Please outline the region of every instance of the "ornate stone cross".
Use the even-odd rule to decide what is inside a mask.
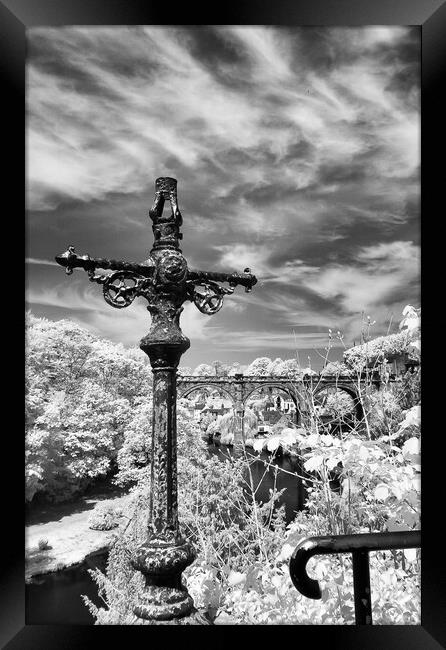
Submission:
[[[190,346],[190,341],[181,331],[179,320],[184,301],[191,300],[203,314],[214,314],[222,307],[224,294],[232,294],[237,285],[242,285],[248,293],[257,281],[248,268],[242,273],[227,273],[190,270],[180,248],[182,218],[177,201],[177,180],[167,177],[157,178],[154,202],[148,214],[153,222],[154,243],[148,259],[139,264],[77,255],[72,247],[54,259],[71,274],[76,267],[86,270],[91,281],[102,284],[104,298],[112,307],[121,308],[129,306],[138,295],[146,298],[152,319],[150,331],[140,342],[140,347],[149,357],[153,373],[153,407],[151,469],[151,489],[147,537],[132,560],[133,566],[144,574],[146,582],[145,591],[135,610],[136,615],[144,619],[163,621],[177,619],[186,623],[194,614],[193,602],[181,580],[182,571],[195,560],[194,548],[181,536],[177,513],[177,490],[176,381],[177,369],[181,356]],[[170,202],[171,214],[162,213],[166,199]],[[95,273],[96,269],[113,270],[109,275]],[[218,282],[228,282],[228,288],[220,286]]]

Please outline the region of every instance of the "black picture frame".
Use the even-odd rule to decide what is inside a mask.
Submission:
[[[436,362],[441,363],[441,322],[435,306],[428,299],[429,289],[437,284],[440,301],[442,297],[436,264],[442,259],[441,241],[437,235],[442,219],[440,194],[445,182],[444,163],[436,164],[435,151],[443,152],[445,104],[439,99],[446,75],[446,3],[441,0],[285,0],[270,2],[240,1],[230,5],[222,3],[212,6],[213,14],[204,7],[137,0],[1,0],[0,5],[0,67],[2,74],[2,102],[4,134],[10,137],[10,144],[4,155],[8,162],[7,179],[2,192],[4,205],[9,197],[12,210],[8,214],[21,224],[18,206],[23,193],[24,169],[24,109],[26,38],[26,29],[33,26],[147,24],[238,24],[313,25],[420,25],[422,38],[422,202],[421,207],[423,316],[424,348],[423,420],[422,463],[422,626],[280,626],[251,626],[243,631],[265,643],[309,644],[313,647],[368,649],[436,650],[445,646],[446,632],[445,598],[446,582],[445,552],[439,530],[442,522],[445,499],[441,455],[437,450],[437,440],[443,434],[435,416],[441,411],[440,381],[430,381],[434,375]],[[154,629],[164,643],[200,641],[225,646],[241,634],[237,626],[183,626],[131,627],[26,625],[23,548],[23,439],[14,424],[9,425],[2,443],[8,443],[8,455],[2,453],[3,463],[13,466],[12,477],[3,483],[4,535],[7,545],[1,559],[0,644],[9,650],[23,648],[37,650],[87,648],[110,639],[118,646],[152,641]],[[17,246],[7,243],[8,269],[17,267]],[[13,327],[19,337],[21,328]],[[434,340],[440,346],[433,350]],[[15,392],[22,394],[18,385]]]

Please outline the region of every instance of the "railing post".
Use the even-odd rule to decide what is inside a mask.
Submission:
[[[357,550],[352,552],[353,570],[354,597],[355,609],[355,617],[357,625],[372,625],[371,593],[370,584],[369,559],[369,553],[365,550]]]
[[[321,599],[321,591],[318,581],[307,575],[306,566],[309,559],[315,555],[328,555],[342,553],[351,553],[353,562],[353,579],[356,625],[372,625],[371,591],[370,586],[369,552],[382,550],[416,548],[421,547],[421,530],[410,531],[375,533],[363,533],[348,535],[308,537],[300,541],[291,555],[289,566],[291,580],[298,591],[306,597],[314,599]]]

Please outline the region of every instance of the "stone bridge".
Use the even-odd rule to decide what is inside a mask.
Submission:
[[[267,389],[270,393],[275,388],[288,395],[295,406],[295,423],[299,424],[302,414],[311,411],[312,399],[320,392],[328,388],[334,388],[345,392],[353,398],[355,415],[360,422],[365,418],[360,395],[367,385],[374,384],[378,389],[381,382],[377,375],[370,379],[352,377],[348,375],[313,375],[295,379],[287,377],[273,376],[252,376],[239,374],[227,377],[215,376],[177,376],[177,399],[183,398],[198,390],[217,390],[232,401],[237,419],[237,429],[243,436],[243,417],[247,401],[256,390]]]

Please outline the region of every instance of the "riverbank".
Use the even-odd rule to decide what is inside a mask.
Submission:
[[[97,503],[110,503],[115,507],[125,509],[132,495],[100,492],[100,494],[86,495],[74,503],[53,504],[36,508],[28,514],[25,529],[25,578],[27,583],[34,577],[82,564],[87,556],[108,549],[119,528],[108,531],[93,530],[89,528],[88,520],[93,509]],[[258,498],[264,502],[268,499],[268,494],[275,484],[278,489],[286,487],[286,496],[282,499],[286,507],[287,521],[293,520],[296,510],[302,509],[304,496],[300,482],[295,478],[296,442],[295,437],[288,435],[271,436],[262,440],[256,439],[246,442],[246,447],[253,448],[258,461],[252,465],[252,472],[256,484],[262,482],[257,491]],[[272,468],[279,463],[287,471],[279,473],[279,478],[273,476],[274,472],[265,476],[265,463],[283,454],[283,460],[275,459]],[[207,449],[210,455],[218,454],[223,459],[232,447],[211,446]],[[39,550],[39,542],[42,538],[48,541],[48,548]],[[128,520],[123,520],[123,526]]]
[[[82,601],[81,594],[86,595],[98,606],[104,606],[98,596],[97,587],[90,575],[89,570],[96,567],[103,571],[106,560],[106,553],[114,536],[119,529],[104,532],[88,529],[88,519],[97,502],[109,503],[122,508],[125,504],[125,500],[134,496],[107,492],[105,488],[100,493],[85,495],[74,503],[35,506],[28,514],[26,530],[27,561],[26,566],[28,617],[30,624],[52,624],[94,625],[94,620]],[[306,495],[305,490],[296,472],[300,472],[295,460],[285,456],[279,457],[263,451],[259,453],[247,450],[248,456],[252,456],[249,466],[257,503],[265,503],[271,498],[271,490],[283,491],[276,506],[284,505],[286,524],[294,519],[296,512],[303,508]],[[225,462],[229,456],[238,456],[240,450],[237,446],[232,448],[213,445],[208,445],[207,455]],[[235,624],[235,620],[222,611],[213,624],[219,625]],[[44,536],[52,548],[44,551],[38,551],[38,542]]]
[[[29,582],[34,576],[55,572],[65,568],[74,566],[82,563],[88,555],[107,549],[119,528],[108,531],[93,530],[89,528],[88,520],[94,506],[99,502],[112,504],[116,507],[124,508],[132,496],[127,494],[108,498],[104,498],[99,495],[86,497],[72,504],[63,504],[59,507],[52,505],[40,511],[40,517],[34,514],[30,517],[30,521],[25,527],[25,581]],[[48,547],[42,550],[38,548],[40,539],[47,539]]]

